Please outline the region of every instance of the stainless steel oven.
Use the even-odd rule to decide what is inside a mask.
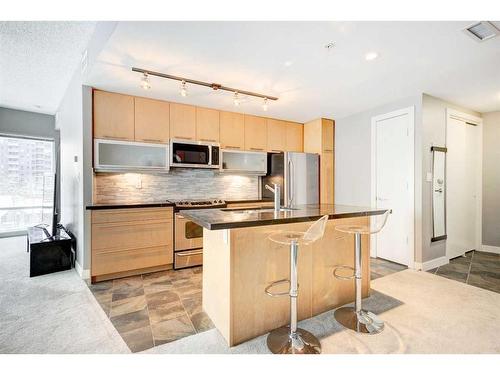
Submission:
[[[179,140],[171,139],[170,154],[171,155],[170,162],[170,167],[207,168],[219,168],[220,150],[220,146],[216,143],[180,140]]]
[[[182,201],[176,202],[176,209],[174,227],[174,269],[180,269],[189,267],[200,266],[203,262],[203,228],[199,225],[188,219],[183,215],[183,211],[191,209],[214,208],[225,207],[226,205],[224,201],[217,199],[202,201]]]

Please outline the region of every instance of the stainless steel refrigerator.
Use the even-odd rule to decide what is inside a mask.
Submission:
[[[274,194],[263,187],[267,184],[271,186],[273,183],[280,184],[282,193],[281,198],[281,205],[287,207],[292,207],[303,204],[319,204],[319,155],[310,153],[286,152],[284,153],[268,153],[267,157],[268,161],[267,171],[267,175],[261,178],[261,187],[262,197],[272,199]]]

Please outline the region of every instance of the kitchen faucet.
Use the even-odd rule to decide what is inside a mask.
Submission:
[[[281,191],[280,185],[274,183],[272,187],[266,184],[265,187],[267,190],[271,191],[274,195],[274,208],[275,212],[279,212],[280,211]]]

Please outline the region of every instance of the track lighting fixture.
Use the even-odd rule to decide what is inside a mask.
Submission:
[[[186,85],[186,81],[183,80],[181,84],[180,95],[184,97],[186,97],[188,94]]]
[[[235,106],[239,106],[240,104],[240,100],[239,95],[237,91],[235,91],[234,94],[233,99],[233,103]]]
[[[235,93],[233,100],[234,105],[238,106],[240,103],[240,99],[239,95],[250,96],[264,99],[266,106],[269,99],[275,101],[279,98],[263,94],[233,88],[216,83],[212,83],[201,81],[191,79],[147,70],[133,67],[131,71],[142,73],[143,77],[141,80],[141,86],[146,90],[150,89],[151,85],[149,80],[149,76],[154,76],[169,79],[180,81],[181,83],[180,95],[187,96],[187,89],[186,85],[189,84],[202,86],[210,88],[216,91],[221,90]]]
[[[148,74],[145,71],[144,73],[140,83],[141,87],[145,90],[147,90],[151,89],[151,85]]]
[[[268,109],[268,99],[267,97],[263,99],[263,102],[262,107],[263,111],[267,111]]]

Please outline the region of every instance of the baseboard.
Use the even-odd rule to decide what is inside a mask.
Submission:
[[[483,245],[481,247],[481,251],[498,254],[500,254],[500,247],[495,246]]]
[[[89,279],[90,277],[90,270],[88,269],[83,269],[81,265],[76,261],[75,264],[75,269],[79,275],[82,279]]]
[[[447,257],[443,256],[443,257],[436,258],[429,261],[423,263],[415,262],[415,269],[419,270],[426,271],[436,268],[449,263],[449,261]]]

